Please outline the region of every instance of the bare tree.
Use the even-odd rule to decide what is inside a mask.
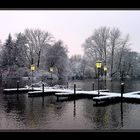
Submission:
[[[105,64],[106,66],[107,58],[107,51],[109,44],[108,46],[109,40],[108,42],[109,36],[109,32],[110,28],[104,27],[102,27],[98,29],[95,29],[95,31],[93,35],[87,39],[84,45],[83,45],[85,52],[89,54],[94,57],[95,60],[98,60],[96,59],[103,61]]]
[[[120,50],[120,54],[119,58],[118,69],[122,68],[121,67],[121,64],[126,60],[124,58],[125,54],[125,50],[127,50],[127,48],[130,44],[129,43],[129,36],[128,34],[124,40],[122,40]]]
[[[125,57],[125,53],[127,53],[128,47],[130,45],[129,42],[129,35],[126,36],[126,38],[123,38],[122,39],[120,30],[117,28],[113,28],[112,30],[109,28],[105,27],[101,27],[101,28],[95,30],[94,34],[90,37],[88,37],[83,45],[85,57],[86,56],[88,57],[91,62],[92,60],[94,67],[97,60],[101,60],[103,63],[103,65],[107,65],[108,68],[110,65],[110,69],[108,69],[109,74],[110,72],[111,79],[114,74],[118,73],[122,67],[122,63],[123,63]],[[96,68],[94,68],[95,70],[95,74],[96,72]]]
[[[95,29],[95,31],[92,37],[92,41],[94,44],[93,46],[95,50],[98,54],[99,57],[97,58],[103,61],[106,66],[107,58],[107,50],[108,46],[109,32],[110,29],[106,27],[102,27],[98,29]]]
[[[44,47],[48,47],[53,41],[53,38],[51,34],[47,32],[39,30],[40,29],[34,29],[36,30],[30,29],[26,29],[25,31],[25,35],[28,42],[27,45],[28,43],[28,52],[29,50],[31,64],[35,63],[35,57],[36,59],[37,67],[41,66],[40,65],[40,60],[42,51]]]
[[[120,37],[121,35],[121,33],[119,29],[117,28],[113,28],[110,32],[110,42],[109,49],[111,56],[110,57],[111,61],[110,66],[110,77],[114,76],[112,75],[116,73],[112,70],[114,70],[114,56],[117,48],[118,49],[120,47],[121,43],[122,42]]]
[[[96,74],[96,69],[95,64],[97,60],[101,60],[104,64],[105,66],[107,63],[108,50],[109,42],[109,36],[110,38],[109,34],[110,28],[104,27],[100,27],[102,28],[96,29],[95,30],[92,36],[87,39],[86,40],[84,44],[83,45],[84,50],[85,54],[85,56],[89,56],[87,57],[93,62],[93,66]]]

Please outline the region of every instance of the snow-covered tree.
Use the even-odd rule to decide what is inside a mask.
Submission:
[[[39,29],[25,29],[25,30],[24,34],[27,40],[27,44],[26,44],[28,47],[28,55],[30,59],[31,63],[29,64],[37,64],[35,65],[39,68],[40,66],[40,62],[42,53],[44,48],[50,46],[50,44],[54,41],[52,35],[50,33],[43,31],[42,31]]]
[[[17,33],[17,38],[15,43],[17,55],[15,56],[17,56],[16,61],[17,61],[17,65],[20,67],[25,67],[29,68],[30,67],[29,63],[30,65],[30,59],[28,55],[28,51],[27,53],[28,50],[26,45],[27,41],[25,36],[21,33],[19,33],[18,35]]]
[[[53,46],[49,47],[48,51],[46,53],[46,66],[48,69],[48,71],[50,67],[53,67],[54,72],[54,74],[55,72],[59,79],[62,79],[67,76],[67,70],[68,58],[67,53],[68,51],[66,47],[63,43],[63,42],[59,40],[60,41],[55,42],[55,44]]]
[[[110,75],[111,78],[116,74],[120,73],[119,77],[121,75],[120,71],[122,71],[122,65],[125,65],[122,63],[125,63],[124,59],[126,54],[131,50],[127,47],[131,44],[129,42],[129,38],[128,34],[124,39],[121,35],[121,33],[119,29],[117,28],[113,28],[113,29],[105,27],[101,27],[101,28],[95,30],[92,36],[88,37],[82,47],[84,48],[84,54],[92,64],[95,72],[96,74],[96,69],[95,64],[97,60],[103,61],[102,62],[103,67],[105,64],[108,68],[108,71],[107,71]],[[100,70],[103,71],[103,70],[104,69]]]
[[[16,55],[15,44],[12,39],[11,34],[9,34],[8,39],[7,39],[5,44],[3,45],[2,52],[2,66],[6,67],[4,68],[9,67],[15,64],[16,60],[15,62],[16,58]]]

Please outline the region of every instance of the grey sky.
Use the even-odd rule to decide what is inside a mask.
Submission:
[[[140,11],[138,10],[120,10],[115,11],[113,10],[22,10],[1,10],[0,13],[0,39],[3,43],[7,37],[10,32],[14,38],[15,33],[20,32],[24,32],[25,27],[26,28],[39,28],[46,31],[50,32],[56,39],[57,40],[61,39],[64,43],[64,44],[68,46],[69,53],[70,57],[73,54],[83,54],[83,49],[82,51],[81,45],[84,43],[85,39],[92,35],[92,32],[93,34],[95,28],[98,28],[102,26],[117,27],[122,31],[123,35],[129,34],[130,36],[131,46],[132,50],[140,52],[139,46],[140,42]]]

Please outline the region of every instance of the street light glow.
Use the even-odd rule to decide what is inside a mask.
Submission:
[[[104,67],[104,71],[107,71],[107,67],[105,65]]]
[[[34,71],[35,69],[35,65],[31,65],[31,70]]]
[[[96,61],[96,68],[101,68],[102,64],[102,62],[100,61]]]
[[[53,67],[50,67],[50,71],[53,72]]]

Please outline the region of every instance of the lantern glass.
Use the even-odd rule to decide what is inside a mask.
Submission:
[[[50,67],[50,71],[53,72],[53,67]]]
[[[107,67],[105,65],[104,70],[105,71],[107,71]]]
[[[96,64],[96,68],[101,68],[102,64],[101,61],[97,61]]]
[[[35,66],[33,65],[31,65],[31,70],[34,71],[35,70]]]

